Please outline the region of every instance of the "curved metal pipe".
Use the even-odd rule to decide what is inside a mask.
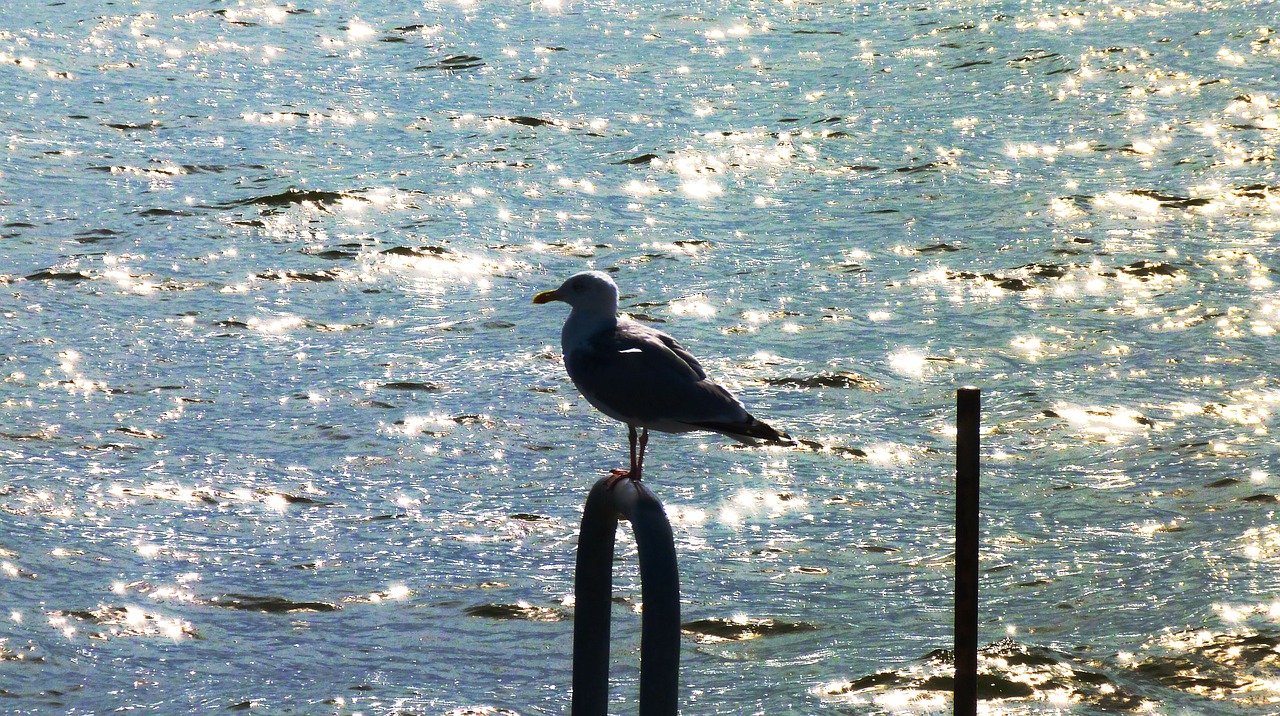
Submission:
[[[641,663],[639,716],[676,716],[678,709],[678,682],[680,639],[679,585],[673,533],[660,501],[640,482],[622,478],[609,487],[610,478],[602,478],[593,485],[584,507],[576,560],[573,668],[571,712],[574,716],[606,716],[608,709],[608,683],[613,551],[619,517],[631,522],[637,545],[642,589]]]

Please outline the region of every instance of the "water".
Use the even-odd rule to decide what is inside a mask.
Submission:
[[[761,417],[811,442],[802,451],[741,450],[713,436],[655,436],[647,478],[676,522],[685,620],[683,714],[860,714],[945,712],[950,621],[952,414],[956,386],[984,388],[983,668],[992,674],[986,713],[1279,713],[1280,563],[1273,343],[1280,316],[1275,278],[1280,130],[1274,9],[1269,3],[694,3],[633,5],[550,1],[539,3],[8,3],[0,12],[0,282],[4,283],[0,392],[0,690],[7,713],[564,713],[568,710],[573,548],[586,487],[625,459],[625,431],[592,412],[564,377],[556,342],[564,307],[529,305],[531,295],[588,266],[615,272],[626,309],[677,335]],[[634,710],[639,590],[630,539],[621,537],[614,674],[619,713]]]

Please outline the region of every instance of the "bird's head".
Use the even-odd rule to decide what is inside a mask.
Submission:
[[[617,313],[618,289],[613,280],[605,273],[598,271],[587,271],[572,276],[556,289],[537,293],[533,299],[533,304],[543,304],[555,301],[559,301],[569,304],[571,308],[611,314]]]

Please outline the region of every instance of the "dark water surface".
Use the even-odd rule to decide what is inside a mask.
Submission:
[[[625,430],[591,411],[564,376],[557,339],[564,307],[531,307],[530,296],[587,267],[613,271],[627,311],[679,336],[759,416],[807,441],[800,450],[741,449],[711,435],[654,436],[646,478],[674,519],[685,603],[682,714],[864,714],[949,712],[953,402],[958,385],[984,388],[983,711],[994,714],[1280,714],[1280,453],[1276,446],[1280,126],[1280,41],[1272,3],[851,2],[616,3],[320,2],[15,3],[0,7],[0,710],[10,713],[564,714],[569,708],[573,546],[586,488],[625,459]],[[617,712],[634,713],[639,591],[631,539],[623,535],[615,623]]]

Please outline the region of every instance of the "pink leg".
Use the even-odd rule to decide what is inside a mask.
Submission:
[[[637,481],[641,480],[644,454],[648,439],[648,428],[642,428],[638,437],[635,426],[629,425],[629,441],[631,464],[629,470],[615,469],[610,470],[611,475],[607,484],[607,489],[612,489],[620,479],[628,478]]]
[[[639,446],[638,457],[635,462],[633,470],[633,479],[640,480],[642,472],[644,458],[644,454],[646,449],[649,436],[648,428],[642,428],[639,437]]]

